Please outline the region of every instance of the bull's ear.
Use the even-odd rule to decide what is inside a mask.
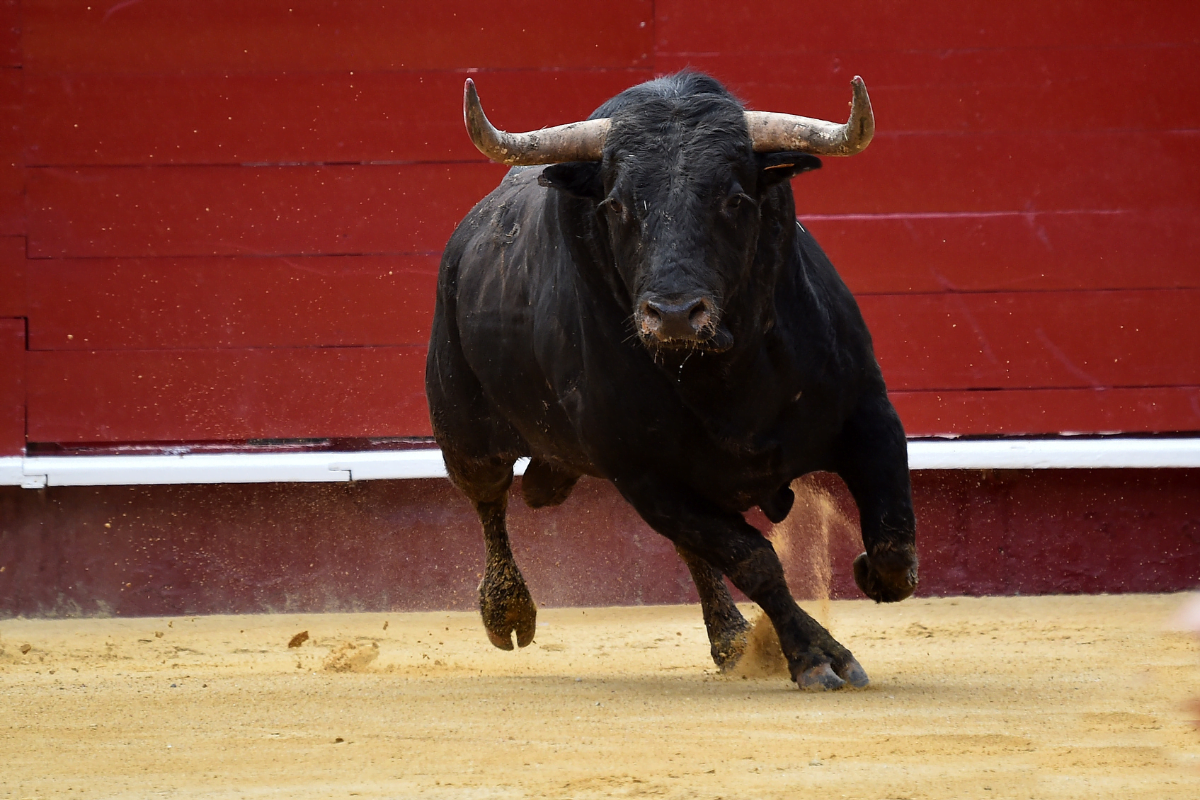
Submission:
[[[573,196],[600,201],[604,195],[599,162],[566,162],[546,167],[538,177],[538,183],[542,186],[565,192]]]
[[[760,172],[759,183],[760,189],[766,189],[802,173],[821,168],[821,159],[806,153],[786,151],[784,152],[762,153],[756,155]]]

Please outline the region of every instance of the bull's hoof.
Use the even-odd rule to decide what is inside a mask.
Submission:
[[[734,669],[743,657],[748,647],[748,632],[751,626],[743,620],[740,626],[727,631],[711,644],[710,652],[713,660],[720,672],[725,673]]]
[[[853,576],[860,590],[868,597],[878,602],[898,602],[912,595],[918,583],[916,558],[913,556],[888,559],[897,563],[880,564],[876,560],[870,559],[866,553],[862,553],[853,561]]]
[[[855,659],[851,658],[849,661],[836,670],[836,674],[842,679],[851,687],[857,689],[866,688],[869,684],[869,679],[865,671]]]
[[[516,634],[517,645],[523,648],[533,641],[536,629],[536,607],[523,580],[518,574],[514,581],[509,574],[490,580],[493,576],[489,574],[480,585],[480,604],[482,620],[489,640],[496,648],[513,651],[512,635]]]
[[[816,692],[830,691],[840,689],[847,685],[847,681],[839,677],[828,663],[822,663],[796,674],[794,680],[799,688],[805,691]]]

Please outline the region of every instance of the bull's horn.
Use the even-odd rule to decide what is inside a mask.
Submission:
[[[524,133],[510,133],[498,130],[489,123],[482,109],[473,81],[467,78],[464,91],[464,120],[469,134],[476,147],[491,160],[511,166],[542,165],[574,161],[599,161],[602,157],[604,141],[611,122],[607,119],[590,120]]]
[[[779,113],[746,111],[745,116],[755,152],[770,152],[792,150],[805,152],[817,155],[846,156],[857,154],[867,147],[874,135],[874,119],[868,94],[862,78],[856,75],[852,81],[852,100],[849,120],[844,124]]]

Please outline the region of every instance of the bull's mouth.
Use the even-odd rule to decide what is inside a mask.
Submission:
[[[652,352],[665,351],[723,353],[732,348],[734,341],[732,334],[724,325],[717,325],[697,336],[675,337],[663,337],[639,328],[639,337],[646,348]]]

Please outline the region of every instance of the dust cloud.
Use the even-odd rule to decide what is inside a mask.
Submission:
[[[783,566],[789,589],[808,613],[833,634],[829,591],[832,580],[831,545],[842,540],[854,542],[856,538],[855,526],[841,512],[831,494],[810,478],[799,478],[790,485],[795,495],[794,505],[787,518],[772,527],[768,535]],[[759,610],[752,620],[744,656],[733,670],[733,674],[748,678],[788,677],[788,665],[782,653],[776,632],[766,615]]]

